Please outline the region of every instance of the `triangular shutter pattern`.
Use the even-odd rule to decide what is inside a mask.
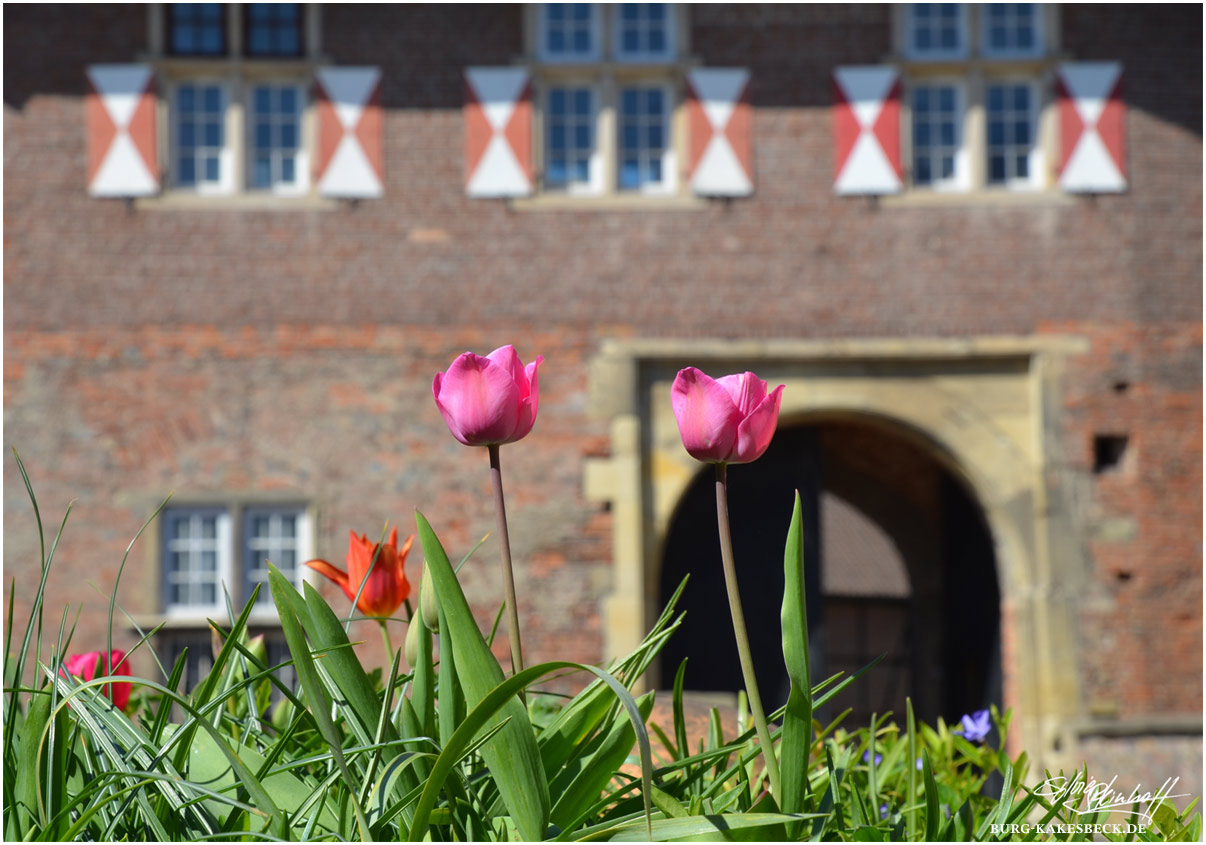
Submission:
[[[1122,97],[1122,65],[1116,62],[1066,63],[1059,67],[1056,80],[1061,130],[1059,184],[1062,189],[1072,192],[1121,192],[1127,189],[1125,138],[1125,108]]]
[[[507,67],[472,67],[465,71],[466,90],[464,107],[466,194],[471,197],[520,197],[532,195],[534,187],[532,160],[532,95],[529,72],[523,68]]]
[[[342,198],[375,198],[383,196],[384,135],[381,99],[381,70],[375,67],[322,68],[316,72],[316,93],[319,137],[316,170],[318,192],[323,196]]]
[[[753,193],[753,152],[752,109],[749,96],[750,71],[743,68],[709,68],[692,70],[687,75],[687,112],[689,137],[688,180],[694,193],[704,196],[747,196]]]
[[[834,69],[835,105],[834,110],[835,170],[834,192],[841,195],[898,193],[903,187],[903,172],[900,150],[900,107],[901,85],[898,69],[890,66],[848,66]]]
[[[156,143],[156,99],[152,68],[148,65],[126,64],[89,65],[86,72],[89,89],[86,99],[87,143],[87,184],[90,195],[105,197],[129,197],[153,195],[159,192],[160,182]]]

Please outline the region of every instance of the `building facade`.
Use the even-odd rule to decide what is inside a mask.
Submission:
[[[1202,33],[1200,8],[1151,5],[569,5],[489,6],[157,4],[5,7],[5,445],[22,455],[48,523],[74,503],[47,586],[50,608],[82,605],[76,643],[104,641],[110,593],[129,540],[170,493],[172,498],[131,551],[118,594],[117,645],[165,619],[155,644],[167,658],[192,645],[191,676],[204,672],[205,620],[247,600],[270,560],[300,580],[309,556],[342,562],[348,530],[372,535],[422,509],[453,556],[463,556],[494,526],[485,455],[452,439],[431,399],[431,379],[460,353],[514,343],[525,362],[541,353],[539,419],[530,437],[503,450],[526,650],[533,659],[607,660],[633,646],[686,572],[689,628],[650,682],[667,686],[686,656],[688,689],[734,690],[724,639],[708,640],[720,604],[707,478],[679,444],[668,393],[677,368],[692,364],[714,374],[751,369],[785,387],[780,431],[767,458],[731,473],[739,563],[769,690],[778,679],[776,570],[794,489],[802,489],[810,526],[809,585],[816,665],[849,670],[884,651],[889,656],[847,704],[860,714],[899,708],[908,693],[924,717],[952,719],[989,701],[1015,709],[1013,743],[1046,767],[1079,765],[1137,783],[1177,776],[1201,792]],[[31,599],[40,541],[13,459],[5,463],[5,563],[20,611]],[[498,609],[497,550],[488,540],[461,573],[483,627]],[[258,630],[275,631],[270,602],[253,617]],[[366,625],[365,660],[382,656]]]

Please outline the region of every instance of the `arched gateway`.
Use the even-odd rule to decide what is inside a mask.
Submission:
[[[830,527],[831,540],[822,556],[825,531],[813,530],[814,558],[835,570],[828,577],[813,569],[812,612],[830,636],[817,638],[837,669],[860,656],[836,648],[833,625],[843,626],[840,641],[857,643],[858,628],[904,631],[909,615],[927,610],[942,617],[927,626],[912,626],[909,649],[900,652],[897,677],[878,680],[866,707],[882,711],[895,693],[886,687],[904,685],[927,717],[995,699],[1016,710],[1011,745],[1025,746],[1038,766],[1058,767],[1081,708],[1073,611],[1086,568],[1049,456],[1059,454],[1056,401],[1065,356],[1082,351],[1077,341],[1047,337],[917,341],[733,342],[633,341],[606,343],[592,366],[592,411],[611,420],[611,456],[587,464],[586,495],[611,504],[613,519],[613,590],[603,609],[609,657],[633,648],[659,611],[666,584],[686,565],[694,522],[715,543],[710,497],[692,493],[692,485],[709,485],[680,442],[669,393],[677,369],[692,364],[715,376],[750,369],[784,389],[779,433],[763,463],[733,469],[730,479],[736,533],[740,494],[752,497],[752,511],[774,520],[776,491],[785,494],[788,513],[792,486],[805,486],[815,524]],[[974,619],[943,603],[951,594],[978,595],[984,614]],[[982,664],[973,672],[956,672],[951,632],[964,633],[957,645]],[[961,530],[928,532],[918,529],[928,518]],[[859,560],[870,561],[862,594],[857,591]],[[769,633],[776,652],[778,611],[776,596]],[[786,522],[776,535],[779,559]],[[772,680],[764,694],[778,697]],[[671,649],[667,664],[684,653]]]

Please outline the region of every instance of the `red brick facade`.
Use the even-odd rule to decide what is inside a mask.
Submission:
[[[451,439],[431,399],[430,379],[459,353],[514,342],[524,360],[543,353],[540,418],[530,438],[503,450],[526,648],[533,659],[601,659],[600,599],[610,589],[611,517],[582,496],[583,460],[608,451],[608,426],[585,411],[588,363],[605,338],[906,338],[1060,334],[1088,338],[1091,352],[1070,360],[1058,416],[1066,452],[1053,468],[1080,480],[1063,490],[1085,531],[1094,587],[1080,611],[1083,704],[1126,717],[1201,714],[1202,37],[1200,8],[1154,6],[1067,6],[1060,14],[1061,51],[1072,59],[1123,62],[1131,187],[1125,194],[923,205],[834,196],[830,74],[836,65],[881,63],[892,51],[891,9],[879,6],[697,6],[690,11],[690,51],[707,65],[747,67],[752,73],[754,196],[681,210],[543,211],[465,197],[462,152],[463,67],[508,64],[524,52],[522,13],[516,6],[335,6],[321,10],[322,50],[336,64],[378,65],[383,73],[385,197],[321,209],[170,208],[93,199],[85,192],[84,66],[133,61],[148,48],[148,11],[141,6],[10,6],[5,8],[5,444],[24,458],[48,526],[75,502],[47,590],[49,609],[84,604],[76,641],[103,638],[105,601],[127,542],[164,495],[289,491],[318,505],[318,553],[342,562],[348,528],[373,534],[388,519],[409,527],[413,508],[423,509],[456,559],[494,526],[485,455]],[[18,611],[31,597],[38,547],[31,511],[12,458],[5,460],[5,568],[17,581]],[[119,597],[132,613],[154,613],[154,554],[135,548]],[[486,626],[495,600],[496,551],[487,548],[462,575]],[[1093,475],[1093,437],[1126,433],[1129,453],[1116,471]],[[1123,538],[1093,529],[1103,519],[1134,523]]]

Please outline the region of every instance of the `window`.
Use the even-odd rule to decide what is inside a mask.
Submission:
[[[981,43],[983,55],[995,57],[1027,57],[1039,55],[1041,49],[1041,16],[1036,4],[1001,3],[983,6]]]
[[[264,196],[306,196],[311,193],[310,154],[316,143],[310,92],[314,82],[314,69],[306,58],[316,56],[316,9],[308,4],[165,4],[154,7],[152,19],[152,49],[161,53],[154,69],[163,82],[163,104],[168,113],[168,144],[161,158],[166,186],[173,193],[209,196],[257,195]],[[197,57],[207,58],[204,66],[196,61]]]
[[[910,6],[909,11],[907,55],[915,59],[963,59],[967,52],[967,11],[964,4],[937,3],[917,3]]]
[[[1054,134],[1043,132],[1043,113],[1055,107],[1049,80],[1054,69],[1054,49],[1044,42],[1044,16],[1055,13],[1038,4],[910,4],[899,13],[900,33],[898,43],[905,60],[903,70],[908,131],[903,132],[906,148],[907,180],[913,189],[940,192],[1041,190],[1054,183],[1053,176],[1046,172],[1047,162],[1053,159]]]
[[[162,517],[163,552],[162,563],[163,605],[168,616],[203,619],[208,615],[225,614],[227,592],[235,612],[239,612],[257,584],[262,585],[254,614],[275,616],[275,609],[267,587],[268,570],[265,562],[270,561],[299,587],[307,570],[301,564],[312,555],[308,511],[301,505],[257,505],[182,507],[164,510]]]
[[[678,149],[686,142],[674,132],[675,114],[681,108],[684,84],[681,70],[675,64],[680,56],[685,9],[671,4],[546,4],[532,9],[533,52],[538,62],[534,72],[539,131],[536,158],[540,187],[543,193],[577,197],[676,195],[681,189],[677,168],[686,151]]]

